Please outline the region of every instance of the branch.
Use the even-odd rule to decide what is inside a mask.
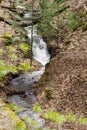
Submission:
[[[10,10],[14,12],[17,12],[17,8],[18,9],[20,8],[18,8],[7,6],[0,5],[1,8],[4,8]],[[21,9],[19,10],[25,11],[29,11],[26,9]]]
[[[11,21],[8,20],[0,16],[0,21],[5,22],[7,24],[11,25],[12,24]]]
[[[31,21],[28,23],[26,23],[22,21],[21,23],[20,21],[20,26],[23,27],[29,26],[32,25],[32,21]],[[37,17],[39,18],[33,19],[33,25],[37,24],[41,19],[41,17]]]
[[[61,13],[70,7],[71,6],[64,6],[59,9],[58,10],[56,13],[57,15],[57,13],[60,14]]]
[[[6,6],[0,5],[1,8],[4,8],[14,12],[16,12],[18,11],[16,10],[20,8],[17,8]],[[31,12],[32,10],[30,9],[19,9],[22,11],[27,11]],[[40,10],[34,10],[32,11],[34,12],[38,12],[39,14]]]
[[[12,25],[14,18],[13,20],[9,19],[11,20],[8,20],[0,16],[0,21],[4,22],[9,25]],[[26,23],[25,24],[22,20],[22,22],[18,22],[16,21],[19,25],[20,27],[24,27],[32,25],[32,22]],[[38,23],[41,19],[41,17],[38,18],[33,20],[33,24],[37,24],[37,21]]]

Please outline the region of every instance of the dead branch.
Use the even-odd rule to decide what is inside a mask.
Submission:
[[[11,21],[8,20],[3,17],[0,16],[0,21],[5,22],[7,24],[11,25]]]

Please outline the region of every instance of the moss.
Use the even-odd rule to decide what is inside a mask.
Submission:
[[[30,48],[29,44],[24,43],[20,43],[19,46],[22,52],[23,51],[25,53],[29,53],[27,52],[31,49]]]
[[[5,129],[6,128],[6,130],[8,130],[9,128],[13,130],[28,130],[26,124],[8,106],[2,99],[0,99],[0,111],[1,111],[1,113],[4,113],[4,115],[3,114],[0,116],[0,120],[2,120],[4,122],[4,117],[5,117],[6,121],[5,123],[3,123],[2,129]],[[8,126],[8,129],[7,126],[9,124],[10,126]],[[11,128],[10,127],[11,127]],[[20,129],[19,129],[20,128]]]
[[[3,35],[3,43],[4,41],[5,45],[9,45],[13,43],[13,38],[12,34],[11,34],[7,32],[6,31]]]
[[[79,26],[80,26],[81,22],[80,16],[76,13],[72,11],[70,12],[69,12],[67,16],[67,20],[66,25],[67,29],[74,31],[76,31]]]
[[[14,127],[15,127],[15,130],[27,130],[26,125],[22,122],[24,121],[19,121],[19,123],[18,121]]]
[[[18,112],[22,111],[22,107],[16,105],[12,103],[11,102],[8,106],[10,109],[16,112]]]
[[[83,32],[84,31],[87,31],[87,23],[85,23],[82,27]]]
[[[74,122],[76,118],[76,116],[72,113],[70,113],[65,117],[68,122]]]
[[[87,123],[87,118],[86,118],[82,116],[80,116],[78,122],[80,125],[86,125]]]
[[[48,100],[53,99],[54,99],[54,97],[50,88],[48,87],[46,87],[45,91],[45,95]]]

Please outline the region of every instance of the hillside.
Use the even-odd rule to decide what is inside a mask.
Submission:
[[[35,113],[32,112],[34,108],[33,107],[31,111],[27,106],[31,107],[36,105],[36,111],[40,110],[43,112],[39,113],[40,118],[36,118],[37,121],[44,118],[48,127],[49,125],[49,130],[87,130],[87,0],[54,0],[33,0],[33,16],[32,23],[30,18],[24,18],[24,14],[31,15],[32,7],[32,0],[22,1],[16,1],[12,4],[10,0],[5,1],[1,0],[0,3],[0,64],[0,101],[2,113],[7,113],[6,114],[6,121],[4,125],[4,118],[3,114],[1,115],[0,120],[2,120],[2,124],[0,123],[2,127],[1,130],[5,128],[5,130],[7,125],[9,130],[10,126],[10,116],[7,121],[9,114],[6,109],[10,110],[9,107],[9,103],[13,107],[11,111],[15,117],[18,113],[16,112],[17,106],[11,104],[7,99],[8,97],[13,96],[16,103],[17,103],[15,96],[18,95],[23,102],[21,103],[24,109],[21,113],[22,117],[23,112],[27,112],[27,111],[31,113],[31,117],[27,118],[21,118],[25,123],[22,122],[24,125],[24,130],[28,130],[26,124],[32,125],[34,128],[36,122],[31,118]],[[42,65],[33,59],[32,51],[32,47],[28,38],[27,33],[23,28],[32,25],[38,24],[37,31],[43,38],[37,39],[39,38],[34,39],[37,44],[42,51],[44,47],[42,43],[40,45],[39,43],[44,40],[47,44],[49,52],[51,57],[50,62],[46,65],[46,69],[40,80],[33,85],[26,81],[32,81],[35,77],[34,78],[32,73],[28,79],[24,77],[19,78],[20,83],[18,87],[20,87],[18,90],[11,86],[11,80],[16,78],[23,74],[23,76],[32,72],[40,70]],[[12,129],[18,130],[22,130],[22,124],[18,124],[15,129],[15,119],[13,119]],[[53,114],[51,118],[55,118],[52,121],[49,116],[47,120],[44,116],[46,113],[52,111],[53,109]],[[24,85],[23,87],[25,91],[21,91],[21,85],[27,84],[27,87],[33,86],[33,88],[27,88],[28,92],[27,94]],[[34,101],[34,96],[36,101],[38,101],[40,105],[32,103],[32,98]],[[25,6],[25,9],[21,9],[20,6],[21,5]],[[42,126],[41,128],[37,127],[39,128],[33,130],[42,130]],[[4,111],[3,104],[7,107]],[[17,120],[21,121],[17,115],[16,119]],[[60,121],[55,123],[56,118]],[[3,99],[6,103],[2,102]],[[48,115],[51,116],[52,112]],[[39,50],[37,54],[39,55]],[[55,116],[55,111],[57,113]],[[65,117],[67,119],[65,122]],[[37,74],[36,78],[38,78]],[[18,105],[20,105],[20,101]]]
[[[83,31],[82,29],[82,25],[81,25],[74,31],[66,31],[68,32],[62,34],[60,43],[58,43],[58,48],[56,44],[56,42],[57,40],[52,41],[51,44],[55,51],[53,49],[52,52],[53,58],[52,58],[50,63],[46,66],[46,70],[40,81],[36,87],[37,92],[36,94],[45,111],[48,110],[52,110],[50,109],[56,110],[61,113],[63,114],[72,113],[76,114],[78,118],[81,114],[82,115],[87,118],[87,30]],[[65,13],[68,11],[76,11],[80,13],[85,10],[84,8],[84,4],[79,3],[78,7],[76,3],[74,0],[70,1],[65,2],[70,6],[68,10],[65,11]],[[63,125],[63,129],[70,130],[85,130],[87,129],[87,125],[82,127],[83,126],[79,126],[76,122],[72,123],[67,123]],[[87,20],[87,14],[84,18],[83,16],[84,22],[84,24]],[[51,122],[48,124],[51,125],[56,128],[55,124]],[[62,13],[60,16],[60,18],[62,14],[63,15]]]

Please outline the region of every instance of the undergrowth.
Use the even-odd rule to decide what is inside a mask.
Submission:
[[[0,52],[0,80],[3,80],[3,77],[10,72],[14,74],[19,72],[20,71],[24,73],[30,72],[29,71],[32,67],[30,65],[26,60],[26,62],[22,61],[19,63],[18,64],[19,58],[19,52],[21,52],[20,55],[23,54],[21,55],[25,55],[29,53],[27,52],[31,49],[30,48],[29,44],[23,42],[19,44],[17,44],[18,48],[17,49],[14,42],[14,38],[12,34],[8,32],[5,32],[2,37],[3,38],[4,46],[1,47]]]
[[[46,120],[50,122],[54,122],[56,124],[54,125],[61,126],[65,123],[67,122],[72,123],[73,122],[78,124],[82,126],[83,125],[87,125],[87,118],[85,118],[85,117],[81,115],[82,116],[76,117],[78,116],[73,113],[68,112],[70,113],[66,115],[60,113],[55,110],[50,110],[46,112],[44,112],[44,109],[42,109],[39,103],[36,103],[34,106],[34,111],[37,112],[37,109],[41,116],[42,117]]]

